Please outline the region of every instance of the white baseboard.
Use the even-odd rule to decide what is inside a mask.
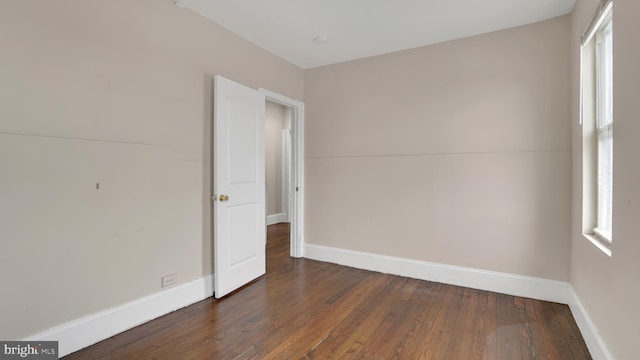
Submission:
[[[315,245],[305,244],[304,249],[305,258],[334,263],[356,268],[401,276],[471,288],[559,303],[568,304],[594,360],[613,360],[599,333],[581,303],[570,284],[565,282],[462,267],[448,265],[380,255]]]
[[[283,213],[277,213],[279,214],[267,215],[266,221],[266,225],[270,225],[284,222],[288,222],[288,218],[287,214]]]
[[[333,263],[373,271],[466,287],[561,303],[568,304],[593,358],[597,360],[609,360],[613,359],[598,331],[570,284],[564,282],[427,262],[386,256],[314,245],[305,244],[304,253],[306,258]],[[213,274],[203,278],[138,299],[114,308],[105,310],[55,327],[22,340],[59,341],[60,357],[67,355],[156,318],[212,296],[213,292]]]
[[[537,278],[510,274],[441,264],[387,256],[321,246],[306,244],[304,253],[307,258],[368,270],[436,282],[524,297],[567,304],[569,300],[570,283]]]
[[[588,313],[579,299],[573,288],[570,291],[570,300],[568,304],[590,352],[593,359],[600,360],[613,360],[614,358],[608,350],[606,345],[595,325],[592,321]]]
[[[36,341],[59,341],[59,356],[62,357],[156,318],[210,297],[213,293],[213,274],[203,278],[162,291],[119,306],[77,319],[31,336],[23,340]]]

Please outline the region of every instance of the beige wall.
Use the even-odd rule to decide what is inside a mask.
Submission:
[[[218,74],[255,88],[261,87],[302,100],[304,72],[186,9],[177,8],[171,0],[74,0],[52,1],[0,1],[0,170],[0,275],[3,292],[0,314],[0,339],[17,339],[62,323],[160,291],[160,276],[176,272],[179,285],[212,273],[211,254],[210,204],[212,76]]]
[[[305,71],[306,141],[306,239],[308,243],[433,262],[560,280],[569,280],[570,196],[571,166],[569,112],[569,16],[540,23],[441,44]]]
[[[579,95],[579,38],[597,5],[597,0],[578,0],[572,15],[571,45],[572,53],[572,110],[573,180],[571,270],[571,282],[577,294],[594,322],[615,359],[634,359],[638,357],[637,340],[640,336],[640,313],[637,308],[640,303],[640,289],[638,285],[640,278],[640,170],[638,159],[640,152],[640,130],[638,93],[640,95],[640,73],[637,68],[640,63],[640,43],[637,38],[640,33],[640,3],[636,0],[614,0],[614,161],[613,239],[612,256],[608,257],[581,235],[582,197],[582,130],[579,125],[578,99]]]
[[[267,215],[274,215],[282,212],[282,131],[284,128],[285,107],[271,102],[267,102],[265,116],[265,141],[266,151],[265,168],[267,207]]]

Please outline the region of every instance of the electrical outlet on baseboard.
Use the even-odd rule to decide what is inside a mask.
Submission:
[[[161,288],[169,287],[175,285],[176,283],[176,275],[177,274],[173,273],[161,277]]]

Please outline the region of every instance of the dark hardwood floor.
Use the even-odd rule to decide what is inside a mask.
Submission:
[[[453,359],[457,360],[476,359],[592,359],[568,307],[564,305],[366,271],[305,259],[289,258],[288,224],[279,224],[268,227],[267,262],[267,275],[221,300],[210,298],[142,325],[70,355],[64,359]]]

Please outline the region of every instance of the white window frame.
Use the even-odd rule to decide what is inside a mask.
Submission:
[[[580,117],[583,128],[583,234],[607,255],[611,256],[613,215],[613,84],[613,31],[612,10],[613,4],[611,0],[602,0],[593,18],[582,37],[581,56],[581,108]]]
[[[613,161],[612,157],[613,149],[613,111],[612,104],[613,96],[612,61],[613,57],[612,50],[612,21],[610,10],[607,16],[596,33],[596,77],[597,99],[596,103],[597,109],[596,127],[598,162],[597,201],[597,222],[593,232],[604,240],[610,242],[612,241],[612,183]]]

